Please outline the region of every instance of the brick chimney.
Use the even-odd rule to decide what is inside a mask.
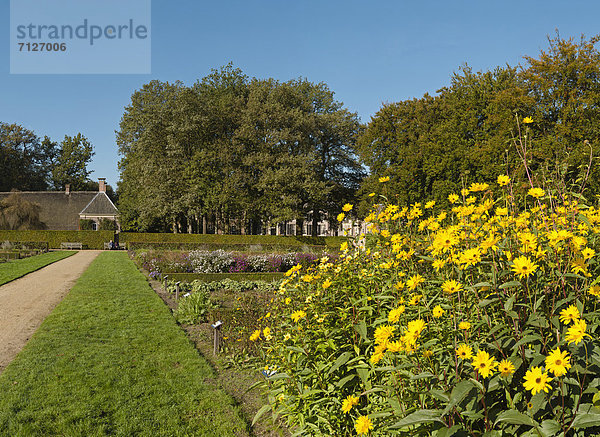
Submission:
[[[99,184],[99,192],[106,192],[106,181],[105,183],[106,178],[98,178]]]
[[[65,187],[65,193],[66,195],[70,195],[70,184],[66,184]]]

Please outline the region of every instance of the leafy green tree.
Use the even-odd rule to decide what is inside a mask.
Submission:
[[[55,144],[46,136],[42,142],[37,135],[32,131],[16,124],[9,124],[0,122],[0,191],[9,191],[13,189],[26,190],[46,190],[49,185],[52,162],[56,153]]]
[[[52,177],[55,188],[59,189],[63,189],[66,184],[70,184],[72,190],[76,191],[84,189],[91,171],[87,167],[95,153],[92,145],[87,138],[80,133],[74,136],[65,135],[64,139],[61,143],[57,152],[52,171]]]

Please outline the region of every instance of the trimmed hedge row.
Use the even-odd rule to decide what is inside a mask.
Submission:
[[[284,273],[202,273],[166,273],[162,275],[163,281],[165,276],[168,276],[169,280],[185,282],[191,282],[195,280],[199,280],[205,282],[211,282],[220,281],[227,278],[238,281],[250,280],[251,281],[264,281],[269,282],[284,278]]]
[[[183,251],[200,250],[208,250],[213,251],[219,249],[230,251],[260,253],[293,252],[299,250],[305,251],[320,252],[333,249],[333,246],[315,245],[295,245],[275,244],[237,243],[233,244],[229,243],[204,243],[150,242],[126,242],[127,250],[179,250]]]
[[[46,230],[30,230],[24,231],[4,230],[0,230],[0,242],[4,241],[17,242],[47,242],[50,249],[59,249],[62,242],[82,242],[84,249],[103,249],[104,243],[114,239],[114,232],[110,231],[68,231]]]
[[[297,236],[243,235],[194,234],[152,233],[124,233],[119,234],[119,241],[122,243],[174,243],[197,244],[210,244],[222,246],[227,245],[267,245],[291,247],[312,246],[324,246],[333,247],[337,249],[343,241],[347,241],[347,237],[319,237]]]

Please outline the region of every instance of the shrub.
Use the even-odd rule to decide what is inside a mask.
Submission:
[[[181,297],[179,301],[178,307],[175,313],[176,320],[180,323],[191,324],[206,322],[206,318],[210,310],[216,307],[215,303],[212,302],[210,298],[210,292],[203,290],[194,290],[187,296]]]
[[[451,198],[452,210],[434,212],[433,202],[406,207],[385,203],[375,205],[367,220],[373,233],[366,247],[364,239],[342,247],[339,261],[323,259],[317,266],[293,268],[275,295],[269,318],[263,318],[249,338],[263,345],[265,365],[272,374],[267,383],[274,414],[285,416],[299,434],[349,435],[371,431],[378,435],[599,435],[600,423],[600,342],[598,338],[600,285],[598,259],[600,227],[600,211],[554,191],[533,186],[525,198],[515,199],[507,176],[499,177],[496,198],[488,184],[474,184]]]
[[[79,222],[79,229],[82,230],[93,230],[94,220],[88,219],[80,219]]]

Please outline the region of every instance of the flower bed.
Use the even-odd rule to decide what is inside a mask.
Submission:
[[[600,285],[598,260],[600,225],[600,210],[579,203],[573,198],[532,186],[525,198],[515,199],[509,176],[499,176],[495,195],[489,184],[474,184],[449,198],[452,205],[449,211],[435,210],[435,202],[404,207],[386,203],[375,205],[368,219],[372,233],[360,244],[341,244],[342,256],[336,263],[325,259],[316,266],[291,268],[265,316],[248,337],[263,347],[264,361],[259,369],[267,369],[272,412],[287,418],[294,430],[301,434],[358,435],[598,435],[600,431],[600,342],[598,338]]]

